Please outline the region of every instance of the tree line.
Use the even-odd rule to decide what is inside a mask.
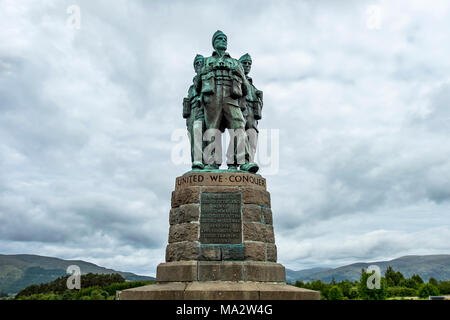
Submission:
[[[426,283],[417,273],[408,278],[403,275],[400,271],[395,271],[390,265],[386,270],[384,277],[380,278],[379,289],[375,288],[371,289],[367,284],[368,280],[372,273],[368,273],[362,268],[360,281],[354,281],[344,280],[336,283],[333,276],[331,283],[326,283],[319,280],[308,282],[296,281],[295,286],[313,290],[320,291],[322,300],[353,300],[357,299],[366,300],[381,300],[397,298],[412,297],[418,297],[426,300],[430,296],[436,296],[450,294],[450,281],[441,281],[431,278]]]
[[[295,286],[321,292],[321,299],[328,300],[374,300],[395,299],[407,297],[417,297],[425,299],[431,296],[446,295],[450,294],[450,281],[438,281],[432,277],[426,283],[419,275],[415,274],[408,278],[398,271],[389,266],[386,270],[385,275],[380,279],[379,288],[370,289],[367,284],[368,279],[371,275],[362,268],[360,280],[356,281],[344,280],[336,283],[334,276],[329,284],[319,280],[308,282],[296,281]],[[116,291],[152,284],[156,281],[127,281],[119,274],[91,274],[81,275],[81,290],[68,290],[67,285],[68,276],[60,277],[48,283],[31,285],[22,290],[14,298],[18,300],[115,300]]]
[[[16,300],[114,300],[117,291],[133,288],[155,283],[155,281],[127,281],[119,274],[96,274],[90,273],[81,276],[81,289],[67,289],[67,281],[70,275],[58,278],[48,283],[30,285],[18,293],[15,297]]]

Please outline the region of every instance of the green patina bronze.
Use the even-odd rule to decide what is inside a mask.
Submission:
[[[258,126],[258,122],[261,118],[263,103],[263,92],[259,90],[254,86],[252,77],[248,76],[251,70],[252,62],[251,56],[247,53],[239,59],[239,60],[243,67],[248,83],[248,92],[245,98],[245,104],[244,115],[246,122],[245,129],[248,135],[253,134],[254,138],[247,140],[249,141],[245,158],[245,164],[241,168],[242,170],[251,171],[254,169],[255,164],[253,159],[257,146]]]
[[[203,144],[194,144],[194,126],[199,123],[203,127],[199,130],[203,135],[204,121],[204,113],[200,94],[198,93],[199,75],[204,63],[204,56],[197,54],[194,60],[194,69],[197,75],[193,78],[193,82],[188,91],[188,97],[183,100],[183,116],[186,120],[186,123],[191,146],[191,153],[192,169],[203,169],[204,165],[199,157],[196,158],[196,154],[201,155],[203,151]]]
[[[248,74],[250,73],[252,63],[250,55],[246,54],[239,60],[233,59],[227,51],[228,43],[228,38],[222,31],[217,30],[212,37],[212,43],[214,50],[210,57],[205,58],[198,54],[194,60],[194,67],[196,74],[188,91],[188,97],[183,100],[183,116],[186,120],[187,127],[191,145],[192,170],[218,170],[221,163],[221,145],[209,150],[205,140],[212,143],[228,128],[231,139],[227,152],[227,164],[229,170],[237,170],[254,173],[260,169],[253,159],[256,149],[258,131],[257,126],[261,116],[262,102],[263,98],[262,91],[257,90]],[[218,132],[219,136],[212,136],[207,139],[202,139],[205,132]]]

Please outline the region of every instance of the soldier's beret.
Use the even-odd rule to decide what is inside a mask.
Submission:
[[[247,53],[245,54],[239,58],[239,61],[242,62],[246,60],[250,60],[248,61],[252,62],[251,56]]]
[[[194,59],[194,62],[193,63],[195,67],[195,63],[199,60],[203,60],[204,58],[204,56],[199,54],[198,53]]]
[[[214,33],[214,34],[212,38],[212,44],[214,47],[214,42],[217,37],[221,35],[225,35],[223,36],[227,37],[222,31],[218,30]]]

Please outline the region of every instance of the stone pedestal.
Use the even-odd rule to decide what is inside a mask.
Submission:
[[[166,262],[159,265],[157,269],[157,280],[158,284],[119,292],[117,296],[120,300],[135,299],[278,299],[319,299],[319,292],[289,286],[285,284],[285,268],[277,262],[277,249],[275,242],[270,196],[266,189],[266,180],[258,175],[237,171],[225,171],[217,170],[212,172],[194,171],[177,178],[175,189],[172,194],[171,207],[169,220],[170,224],[168,243],[166,250]]]
[[[255,282],[238,282],[222,281],[220,282],[172,282],[164,284],[160,284],[150,285],[122,291],[117,293],[116,298],[120,300],[320,300],[319,292],[295,287],[290,285]]]

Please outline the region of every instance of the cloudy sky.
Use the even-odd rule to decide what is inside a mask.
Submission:
[[[390,259],[409,254],[450,254],[450,5],[447,0],[424,1],[162,1],[0,0],[0,254],[26,253],[86,260],[106,267],[154,276],[157,263],[163,262],[168,233],[168,217],[175,178],[189,170],[189,164],[175,160],[185,126],[181,113],[181,103],[193,78],[192,60],[196,54],[211,55],[211,35],[219,28],[228,34],[230,55],[237,58],[248,51],[253,57],[252,77],[256,86],[264,92],[265,104],[260,129],[279,137],[260,174],[266,177],[271,194],[279,262],[292,269],[341,265],[354,262]],[[73,5],[80,9],[80,21],[69,9]]]

